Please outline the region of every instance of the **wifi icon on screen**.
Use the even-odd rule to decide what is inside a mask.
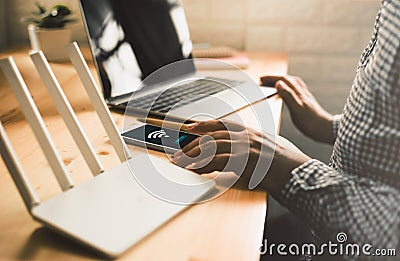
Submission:
[[[169,137],[164,130],[157,130],[159,131],[150,132],[152,133],[148,134],[148,138],[151,139],[169,138]]]

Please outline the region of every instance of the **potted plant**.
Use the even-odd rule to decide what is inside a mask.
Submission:
[[[32,50],[35,51],[42,50],[49,61],[61,61],[67,58],[66,52],[64,47],[70,42],[71,34],[71,29],[66,27],[66,25],[76,21],[76,19],[71,18],[72,12],[65,4],[56,4],[51,9],[47,9],[41,4],[37,2],[36,4],[37,10],[32,17],[25,18],[24,21],[28,23],[28,33]]]

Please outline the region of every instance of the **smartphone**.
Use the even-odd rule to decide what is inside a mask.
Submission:
[[[164,151],[168,153],[174,153],[182,148],[200,136],[193,134],[185,132],[157,126],[147,124],[139,127],[126,132],[122,133],[122,136],[127,143],[138,146],[161,151]]]

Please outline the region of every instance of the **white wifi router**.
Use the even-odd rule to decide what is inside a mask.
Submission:
[[[81,126],[76,115],[42,52],[32,54],[31,58],[60,114],[64,120],[94,177],[82,184],[75,186],[33,99],[12,57],[0,60],[0,66],[3,70],[18,101],[23,114],[31,126],[34,133],[63,192],[43,202],[39,198],[26,175],[7,135],[0,122],[0,153],[24,201],[26,208],[36,221],[97,251],[108,257],[116,257],[192,204],[197,202],[215,187],[215,182],[177,166],[165,160],[139,152],[134,157],[130,157],[130,152],[119,132],[78,46],[74,43],[67,46],[68,54],[81,79],[96,112],[121,162],[113,168],[105,171]],[[144,188],[143,184],[156,185],[151,191]],[[152,134],[158,137],[166,135],[165,131]]]

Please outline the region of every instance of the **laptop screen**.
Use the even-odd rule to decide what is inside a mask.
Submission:
[[[90,43],[102,84],[105,98],[111,98],[134,92],[142,88],[141,82],[153,72],[166,65],[184,59],[191,58],[192,46],[184,12],[178,0],[80,0],[82,10],[85,20]],[[158,82],[189,73],[194,73],[194,65],[178,71],[176,75],[167,75],[159,77]]]

